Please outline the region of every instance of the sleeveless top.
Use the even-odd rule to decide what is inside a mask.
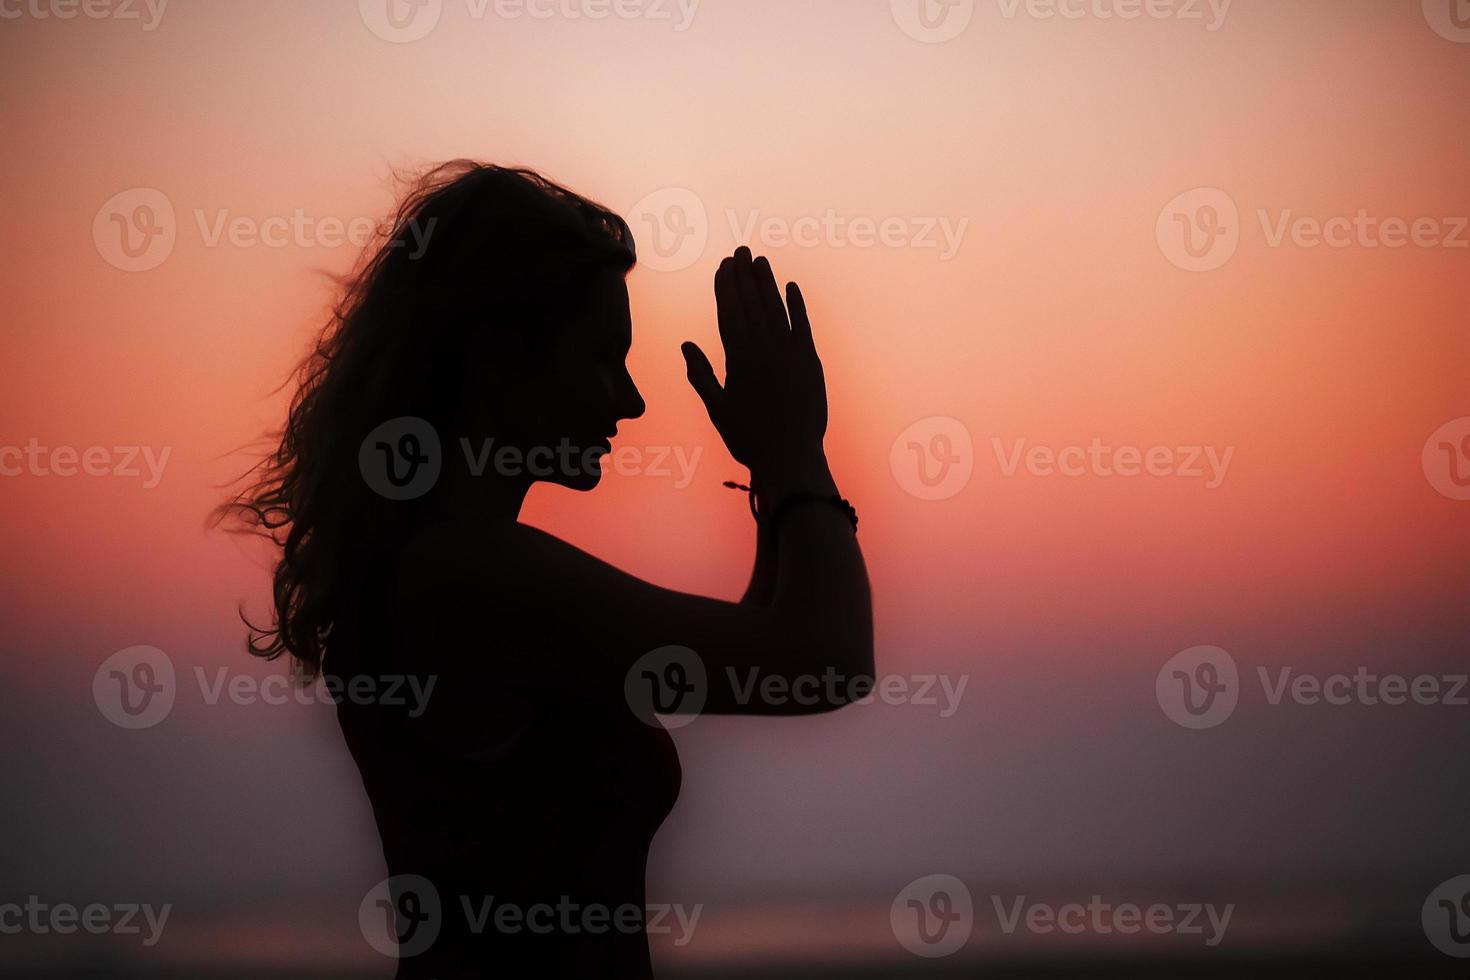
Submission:
[[[333,626],[325,675],[338,687],[337,719],[370,799],[394,893],[400,980],[482,977],[647,980],[652,976],[645,929],[644,869],[651,840],[676,800],[682,779],[677,754],[668,732],[640,721],[617,692],[601,701],[498,685],[492,690],[470,692],[484,713],[461,738],[429,731],[426,721],[435,706],[433,695],[456,678],[438,677],[422,707],[402,683],[395,699],[385,695],[396,676],[419,673],[421,691],[430,680],[414,669],[411,625],[397,622],[389,587],[396,571],[388,562],[386,575],[357,594],[359,610]],[[493,662],[495,630],[489,627],[457,647],[467,655]],[[353,676],[369,677],[383,698],[349,696]]]

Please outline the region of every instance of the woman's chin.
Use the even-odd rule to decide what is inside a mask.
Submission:
[[[600,484],[603,473],[598,469],[594,468],[588,471],[569,474],[557,474],[547,479],[547,482],[562,486],[575,491],[583,492],[593,490]]]

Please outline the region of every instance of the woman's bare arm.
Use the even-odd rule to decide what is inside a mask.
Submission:
[[[528,686],[573,697],[621,694],[629,669],[648,651],[671,645],[687,647],[699,656],[709,686],[703,710],[721,713],[782,714],[831,710],[850,700],[853,682],[873,673],[871,605],[865,566],[850,522],[843,512],[818,500],[790,506],[771,537],[769,601],[732,603],[663,589],[628,574],[554,537],[523,525],[457,524],[430,528],[409,545],[402,558],[400,599],[405,621],[423,625],[413,656],[420,665],[488,684]],[[825,392],[804,305],[794,285],[788,289],[789,321],[767,264],[742,251],[722,264],[715,286],[727,367],[726,383],[719,386],[703,354],[686,347],[691,379],[735,458],[750,467],[767,517],[793,494],[827,496],[837,493],[821,444],[826,422]],[[788,692],[773,699],[762,691]]]
[[[775,584],[778,570],[776,560],[778,551],[771,528],[767,525],[756,525],[756,547],[751,578],[741,600],[742,604],[762,606],[769,605],[774,596]]]

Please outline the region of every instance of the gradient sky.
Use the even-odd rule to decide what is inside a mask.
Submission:
[[[627,214],[648,260],[630,276],[635,329],[630,364],[650,407],[618,443],[702,453],[689,486],[655,475],[609,477],[593,495],[538,489],[525,518],[654,582],[732,598],[742,590],[753,544],[745,503],[719,483],[739,476],[683,379],[680,340],[716,347],[709,277],[745,227],[775,229],[805,217],[900,222],[902,243],[860,247],[844,231],[785,245],[769,230],[749,242],[806,291],[833,399],[829,450],[840,486],[858,508],[874,587],[880,670],[969,676],[960,711],[877,705],[812,720],[702,720],[676,733],[686,772],[685,794],[654,848],[654,890],[694,901],[830,901],[852,889],[883,901],[916,876],[944,871],[974,882],[1143,881],[1224,874],[1366,893],[1383,878],[1430,884],[1468,870],[1465,708],[1269,705],[1252,679],[1229,723],[1200,733],[1171,724],[1154,699],[1155,673],[1177,650],[1214,643],[1254,670],[1464,672],[1470,503],[1438,493],[1420,461],[1431,432],[1470,413],[1470,247],[1309,247],[1270,239],[1280,217],[1432,218],[1447,235],[1470,214],[1470,46],[1436,33],[1417,0],[1235,0],[1223,22],[1041,18],[981,0],[963,32],[939,44],[908,36],[885,1],[703,0],[683,31],[677,18],[512,18],[445,0],[437,27],[409,44],[379,38],[352,2],[173,0],[159,21],[0,19],[0,201],[9,220],[0,279],[0,445],[168,447],[163,479],[22,474],[0,478],[5,761],[3,892],[194,903],[202,918],[349,897],[330,913],[351,925],[356,898],[382,874],[364,797],[325,709],[203,704],[192,671],[269,674],[244,657],[234,608],[265,609],[264,556],[203,527],[205,513],[250,457],[234,451],[279,422],[284,395],[275,390],[309,340],[355,250],[297,236],[282,248],[209,243],[221,218],[371,219],[392,204],[392,170],[460,156],[531,166]],[[1234,449],[1223,480],[1007,474],[994,445],[1086,446],[1094,437],[1111,446]],[[89,693],[101,661],[135,643],[163,648],[184,680],[173,715],[153,729],[126,733],[102,718]],[[1234,256],[1209,273],[1179,269],[1155,231],[1169,202],[1197,187],[1224,192],[1239,210]],[[164,195],[174,212],[172,253],[149,271],[119,270],[92,234],[113,196],[139,187]],[[973,476],[947,500],[921,500],[890,455],[910,424],[938,417],[969,433]],[[658,265],[653,229],[679,226],[673,200],[706,246]],[[912,237],[928,226],[962,231],[950,256]]]

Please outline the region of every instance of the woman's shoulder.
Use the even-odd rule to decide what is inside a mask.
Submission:
[[[504,624],[513,622],[529,611],[551,603],[559,606],[571,581],[579,578],[578,569],[598,560],[545,531],[516,522],[454,519],[424,525],[407,538],[398,552],[394,585],[397,605],[409,620],[421,623],[432,619],[446,628],[484,623],[489,618]]]
[[[597,562],[596,558],[548,532],[519,522],[455,518],[426,523],[408,535],[398,553],[398,569],[400,584],[435,582],[447,576],[459,579],[469,575],[483,583],[499,580],[528,585],[540,577],[539,572],[564,568],[568,563]]]

